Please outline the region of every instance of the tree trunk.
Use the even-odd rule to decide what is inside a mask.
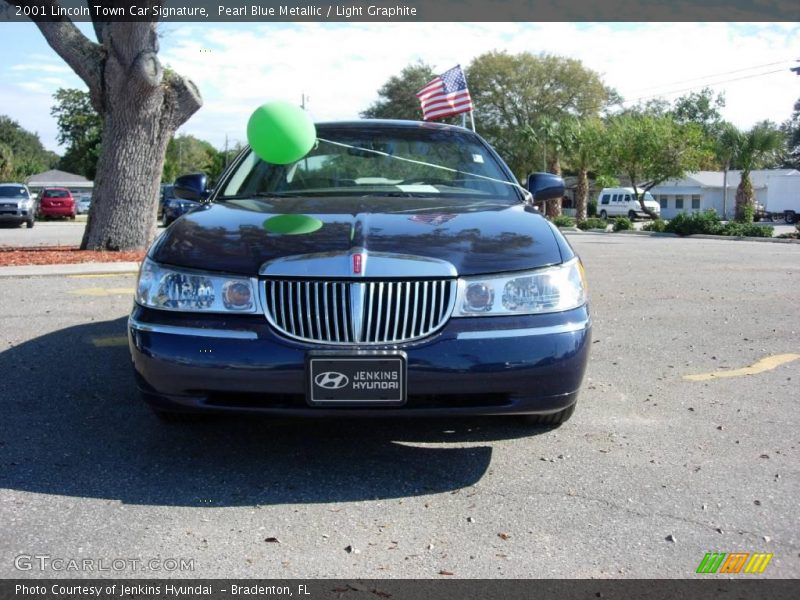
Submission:
[[[735,208],[735,220],[742,222],[752,222],[754,213],[754,198],[752,186],[749,175],[749,171],[742,170],[741,179],[736,191]]]
[[[202,104],[200,93],[192,82],[162,67],[158,58],[159,45],[155,22],[94,22],[98,43],[92,42],[67,18],[60,21],[35,21],[47,42],[87,84],[94,107],[103,119],[103,135],[91,206],[81,248],[96,250],[140,250],[146,248],[155,236],[159,186],[167,144],[174,133]],[[59,7],[57,0],[39,0],[36,4],[52,7]],[[161,2],[157,0],[142,0],[141,5],[151,8]]]
[[[576,222],[579,223],[585,221],[587,217],[588,191],[588,172],[585,168],[581,168],[578,172],[577,182],[575,196]]]
[[[551,219],[560,216],[562,213],[562,198],[551,199],[546,201],[546,216]],[[559,157],[554,152],[553,157],[549,159],[548,172],[561,176],[561,170]]]

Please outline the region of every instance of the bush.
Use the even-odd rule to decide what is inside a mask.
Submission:
[[[663,230],[683,236],[698,234],[717,234],[721,227],[719,216],[712,210],[708,210],[703,212],[689,213],[682,212],[668,222]]]
[[[587,214],[589,217],[593,217],[597,216],[597,201],[595,200],[589,200],[587,206]]]
[[[605,220],[598,218],[593,217],[581,222],[577,225],[579,229],[583,230],[596,229],[601,229],[605,230],[608,224]]]
[[[614,221],[613,227],[613,231],[617,232],[620,231],[625,231],[634,229],[633,225],[630,219],[626,217],[617,217]]]
[[[728,222],[718,230],[718,235],[731,236],[756,237],[772,237],[775,229],[771,226],[763,226],[751,223]]]
[[[660,219],[655,220],[644,224],[642,228],[643,231],[664,232],[667,224],[664,220]]]
[[[575,226],[575,219],[567,215],[559,215],[552,219],[553,224],[559,227],[571,227]]]

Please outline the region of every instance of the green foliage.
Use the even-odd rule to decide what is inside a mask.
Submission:
[[[399,75],[392,76],[378,91],[379,99],[371,104],[367,109],[361,112],[361,118],[382,118],[419,120],[423,117],[416,93],[438,75],[431,66],[421,61],[405,66]]]
[[[646,223],[642,227],[642,231],[661,232],[665,232],[667,223],[661,219],[657,219]]]
[[[565,215],[560,215],[553,218],[552,221],[557,227],[571,227],[575,226],[575,220],[573,217]]]
[[[625,217],[617,217],[614,221],[613,227],[613,231],[617,232],[622,231],[633,230],[634,228],[633,224],[629,218]]]
[[[751,203],[747,203],[742,207],[741,216],[739,220],[741,223],[750,224],[754,222],[755,211],[755,207]],[[752,195],[752,184],[749,188],[745,188],[749,191],[748,195]]]
[[[722,122],[720,110],[726,106],[725,98],[723,92],[715,95],[711,88],[707,87],[698,92],[693,92],[681,97],[676,100],[670,113],[675,121],[680,124],[693,123],[700,125],[710,140],[715,136]]]
[[[716,235],[747,237],[772,237],[774,232],[774,227],[765,225],[759,225],[752,223],[742,223],[733,221],[725,224],[718,229]]]
[[[221,171],[221,166],[218,156],[218,152],[209,142],[197,138],[191,135],[184,134],[175,137],[168,143],[162,174],[162,181],[171,182],[180,175],[197,172],[205,172],[214,180],[215,170]]]
[[[59,88],[53,96],[56,103],[51,109],[51,115],[56,118],[58,129],[58,142],[68,148],[59,163],[59,169],[82,175],[91,180],[95,178],[101,143],[103,126],[102,119],[92,105],[88,92],[75,89]]]
[[[14,170],[13,150],[6,144],[0,142],[0,182],[5,182],[10,180],[13,178]]]
[[[608,223],[606,220],[598,218],[591,217],[580,223],[578,223],[577,227],[582,230],[599,229],[606,230]]]
[[[597,115],[616,97],[616,93],[604,84],[599,74],[587,68],[579,60],[546,54],[535,55],[527,52],[514,55],[496,51],[477,56],[467,69],[469,88],[475,107],[475,119],[481,133],[501,154],[514,172],[522,179],[531,172],[540,170],[544,153],[551,141],[541,136],[535,141],[531,140],[530,132],[526,128],[536,129],[547,120],[557,122],[570,117],[579,119]]]
[[[593,199],[588,201],[587,208],[587,213],[589,217],[593,217],[597,216],[597,200]]]
[[[654,116],[646,114],[629,113],[611,118],[609,122],[601,159],[603,173],[618,173],[626,175],[632,183],[647,182],[639,191],[644,192],[667,180],[680,178],[688,171],[697,170],[708,155],[702,129],[694,123],[678,124],[669,116]]]
[[[57,165],[59,158],[55,153],[46,150],[42,144],[37,134],[32,133],[24,129],[15,121],[4,115],[0,115],[0,143],[10,149],[12,160],[10,174],[7,179],[20,182],[32,175],[53,168]]]
[[[684,212],[680,213],[668,222],[664,230],[668,232],[684,236],[696,234],[717,234],[721,227],[720,219],[714,210],[707,210],[703,212],[688,213]]]
[[[619,179],[611,175],[603,174],[597,176],[595,180],[595,184],[596,188],[601,189],[611,187],[619,187],[620,183]]]

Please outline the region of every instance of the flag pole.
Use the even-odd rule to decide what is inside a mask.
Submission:
[[[476,131],[475,124],[474,115],[474,111],[470,110],[469,112],[471,124],[471,126],[474,133]]]
[[[464,128],[466,128],[466,113],[462,113],[461,115],[462,117],[461,122],[462,120],[461,126]]]

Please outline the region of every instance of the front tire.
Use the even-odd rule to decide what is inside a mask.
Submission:
[[[606,220],[608,215],[607,216],[607,212],[605,210],[601,210],[600,214],[600,218],[604,220]]]
[[[29,219],[31,220],[26,221],[26,225],[28,229],[29,229],[33,228],[35,224],[35,220],[33,219]]]
[[[793,211],[786,211],[784,214],[784,219],[787,224],[793,224],[798,221],[797,220],[797,214]]]
[[[527,415],[523,416],[524,422],[529,425],[540,426],[551,428],[557,428],[570,419],[575,411],[577,403],[573,403],[571,406],[558,412],[544,415]]]
[[[630,210],[628,214],[629,219],[633,222],[636,218],[636,212],[632,210]]]

